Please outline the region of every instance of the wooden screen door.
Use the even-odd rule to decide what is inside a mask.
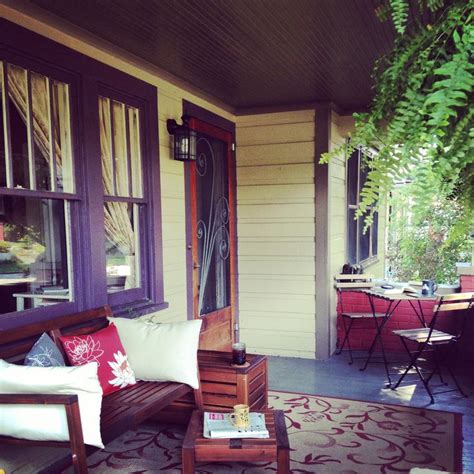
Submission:
[[[191,119],[189,126],[197,132],[197,158],[195,164],[191,164],[190,171],[192,255],[193,309],[194,318],[203,318],[203,328],[201,333],[200,348],[216,350],[230,350],[234,335],[235,291],[235,276],[234,265],[236,252],[235,247],[234,186],[235,184],[232,147],[232,133],[223,130],[196,119]]]

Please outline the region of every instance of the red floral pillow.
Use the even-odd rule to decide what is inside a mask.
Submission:
[[[134,372],[129,365],[125,351],[121,342],[115,325],[112,322],[108,327],[91,334],[72,336],[66,336],[60,337],[61,342],[67,355],[69,362],[76,367],[94,361],[98,362],[98,377],[103,390],[104,395],[114,392],[129,385],[132,385],[136,383]]]

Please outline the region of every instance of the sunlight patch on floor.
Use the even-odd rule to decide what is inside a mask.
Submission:
[[[381,395],[390,399],[391,401],[400,403],[401,402],[409,402],[412,398],[417,388],[417,384],[411,384],[409,385],[405,385],[395,390],[389,388],[381,389],[380,392]]]

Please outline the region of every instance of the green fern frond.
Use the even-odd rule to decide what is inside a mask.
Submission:
[[[409,7],[408,0],[390,0],[390,6],[392,10],[392,19],[396,30],[398,34],[403,34],[405,31],[408,19],[408,11]]]

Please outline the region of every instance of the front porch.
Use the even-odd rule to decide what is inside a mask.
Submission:
[[[115,316],[161,324],[201,320],[200,350],[230,351],[233,341],[246,342],[248,352],[269,357],[268,386],[269,390],[425,408],[429,401],[418,379],[395,391],[384,388],[385,368],[373,363],[362,373],[357,362],[348,366],[348,354],[334,355],[344,337],[333,279],[349,261],[380,281],[387,276],[387,229],[391,211],[384,197],[366,233],[362,219],[354,219],[367,175],[364,163],[373,150],[359,149],[320,165],[322,155],[348,143],[355,128],[353,113],[367,110],[373,96],[371,73],[375,60],[392,49],[397,34],[391,22],[381,22],[372,2],[276,1],[198,2],[191,0],[57,2],[50,0],[0,0],[0,331],[15,331],[109,304]],[[474,381],[469,366],[474,356],[472,320],[462,354],[466,367],[458,367],[468,399],[456,393],[437,395],[433,410],[463,413],[463,470],[474,470]],[[384,329],[383,336],[393,373],[400,373],[405,360],[400,341],[391,331],[415,326],[417,321],[407,304],[402,304]],[[193,159],[184,162],[178,157],[169,122],[187,122],[197,141]],[[376,331],[353,328],[351,346],[364,355]],[[371,312],[366,295],[347,293],[349,310]],[[20,473],[38,470],[42,451],[33,451]],[[467,273],[461,277],[461,292],[474,292],[473,276]],[[329,467],[315,463],[308,472],[331,472]],[[90,472],[112,472],[112,466],[91,468]],[[434,302],[423,302],[425,314],[431,314]],[[166,431],[180,441],[183,431]],[[180,472],[179,457],[169,471]],[[132,468],[154,470],[151,464]],[[370,472],[365,464],[359,472]]]

